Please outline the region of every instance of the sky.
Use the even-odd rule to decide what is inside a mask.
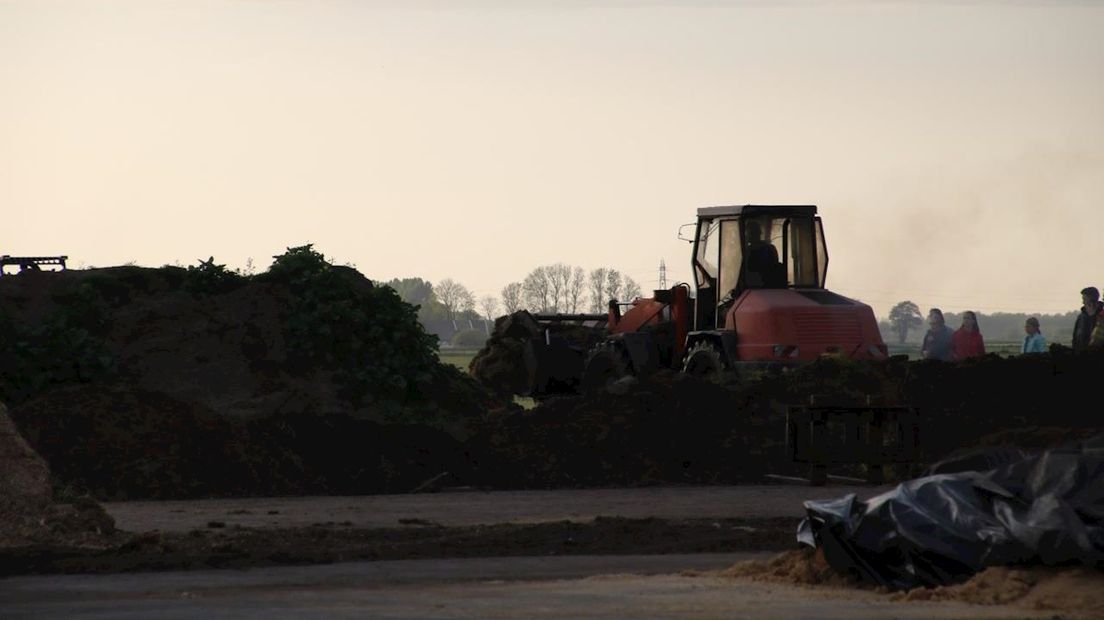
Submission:
[[[824,221],[830,256],[828,288],[871,304],[880,317],[903,298],[949,310],[1064,312],[1078,308],[1080,288],[1104,283],[1104,2],[735,2],[442,1],[372,2],[221,1],[65,2],[0,0],[0,255],[68,254],[72,266],[193,264],[212,255],[222,264],[265,268],[285,247],[307,244],[377,280],[408,276],[462,281],[479,296],[492,295],[536,266],[555,262],[622,269],[648,289],[656,286],[658,262],[667,262],[669,283],[690,278],[689,245],[676,237],[700,207],[733,204],[817,204]]]

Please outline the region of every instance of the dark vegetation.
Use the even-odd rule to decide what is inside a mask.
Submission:
[[[783,454],[785,405],[804,403],[810,394],[828,394],[840,401],[861,401],[870,393],[883,402],[916,405],[923,415],[925,460],[931,462],[960,450],[986,444],[1037,448],[1089,434],[1103,425],[1087,403],[1096,400],[1104,357],[1054,348],[1050,354],[1009,359],[992,356],[955,366],[934,362],[899,362],[877,365],[826,359],[787,375],[718,385],[671,373],[592,395],[551,399],[526,412],[510,401],[521,370],[519,342],[502,332],[510,323],[501,319],[487,349],[472,362],[477,377],[494,376],[494,391],[438,360],[434,340],[418,325],[416,310],[388,287],[376,285],[351,268],[332,265],[308,245],[278,256],[269,270],[253,277],[231,272],[211,259],[187,269],[126,267],[57,273],[29,273],[0,279],[0,396],[27,440],[50,464],[58,490],[105,499],[291,494],[350,494],[409,491],[447,485],[505,488],[760,482],[764,473],[804,473]]]

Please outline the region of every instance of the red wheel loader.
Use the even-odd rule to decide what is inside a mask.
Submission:
[[[600,389],[627,376],[645,376],[660,369],[671,369],[718,380],[752,370],[781,370],[828,355],[859,360],[884,360],[889,358],[873,312],[869,305],[826,290],[825,283],[829,258],[822,223],[815,206],[743,205],[699,208],[692,238],[680,237],[692,243],[693,288],[684,283],[625,304],[610,300],[608,315],[533,315],[544,331],[527,343],[525,355],[533,397]],[[829,402],[791,407],[788,435],[795,460],[819,463],[847,461],[874,463],[912,460],[916,456],[915,413],[901,407],[842,406]],[[557,338],[549,323],[595,321],[605,319],[606,338],[586,351]],[[826,449],[825,424],[841,420],[845,434],[856,436],[840,450]],[[883,450],[882,426],[891,419],[896,424],[900,442],[893,450]]]

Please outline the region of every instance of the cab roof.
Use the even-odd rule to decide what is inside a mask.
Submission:
[[[773,215],[795,217],[811,217],[816,215],[818,208],[814,205],[737,205],[733,206],[719,206],[699,208],[697,214],[699,219],[709,219],[727,216],[756,216]]]

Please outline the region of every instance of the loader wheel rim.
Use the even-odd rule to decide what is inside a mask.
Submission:
[[[697,345],[689,352],[683,367],[683,372],[690,376],[720,381],[725,369],[719,353],[714,347],[706,345]]]
[[[600,346],[593,351],[587,361],[584,369],[583,386],[584,390],[601,390],[620,379],[631,374],[627,367],[623,352],[616,347]]]

